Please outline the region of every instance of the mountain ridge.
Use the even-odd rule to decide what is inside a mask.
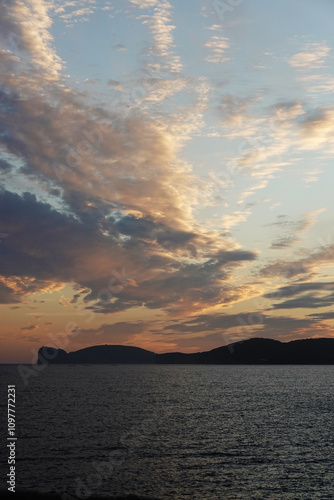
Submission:
[[[53,364],[334,364],[334,338],[328,338],[301,339],[284,342],[273,339],[256,337],[208,350],[194,353],[184,353],[178,352],[158,354],[135,346],[113,345],[106,344],[88,347],[68,353],[62,349],[48,346],[41,347],[38,352],[38,364],[48,363]]]

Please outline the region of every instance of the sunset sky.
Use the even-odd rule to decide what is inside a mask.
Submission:
[[[250,337],[266,337],[286,341],[299,338],[333,336],[334,316],[334,236],[333,215],[334,93],[333,36],[334,3],[330,0],[178,0],[0,0],[0,168],[2,189],[0,193],[0,295],[1,309],[0,362],[32,362],[40,345],[51,345],[71,351],[99,343],[133,345],[158,352],[207,350]]]

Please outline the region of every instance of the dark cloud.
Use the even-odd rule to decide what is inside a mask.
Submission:
[[[264,267],[260,271],[260,275],[265,276],[282,276],[286,278],[293,278],[299,275],[309,273],[309,267],[306,262],[301,261],[289,262],[290,261],[277,260],[277,261]]]
[[[35,195],[24,192],[23,196],[3,190],[0,194],[0,209],[3,214],[0,231],[7,231],[9,235],[0,247],[0,273],[5,277],[27,277],[31,279],[28,285],[19,289],[20,294],[36,291],[47,282],[76,283],[85,289],[75,294],[72,300],[73,305],[80,299],[80,295],[86,294],[85,304],[97,312],[110,313],[144,305],[152,309],[162,308],[172,312],[222,303],[231,303],[242,295],[242,289],[230,287],[228,281],[232,270],[244,262],[254,260],[257,255],[253,252],[238,250],[219,250],[209,252],[200,237],[194,233],[171,229],[162,223],[145,218],[122,217],[118,222],[111,216],[106,219],[104,207],[97,205],[89,210],[76,203],[77,217],[58,212],[49,205],[38,201]],[[117,288],[111,270],[123,268],[130,261],[138,276],[139,283],[132,282]],[[161,254],[172,249],[185,252],[189,255],[208,253],[207,257],[200,262],[188,264],[178,260],[177,255]],[[2,301],[15,301],[12,288],[4,284]],[[103,292],[113,279],[110,294]],[[121,234],[126,234],[130,239],[122,242]],[[188,248],[190,243],[195,249]]]
[[[320,308],[329,306],[333,305],[334,301],[334,294],[330,294],[325,297],[321,297],[315,296],[311,294],[308,294],[296,299],[289,300],[279,303],[273,304],[272,307],[274,309],[286,309],[305,308],[309,309],[310,308]]]
[[[244,314],[223,314],[199,315],[195,317],[190,317],[188,320],[164,326],[161,332],[176,333],[198,333],[229,329],[235,327],[237,327],[248,322],[245,318],[249,315],[246,313]],[[257,317],[255,319],[256,324],[261,324],[261,318]]]
[[[133,216],[124,216],[115,224],[115,228],[121,233],[125,235],[142,239],[146,239],[157,242],[158,244],[167,249],[173,249],[179,247],[183,247],[190,241],[196,239],[197,233],[170,229],[167,225],[155,221],[151,218],[147,217],[137,218]]]
[[[4,276],[25,276],[37,278],[43,280],[57,280],[70,281],[76,278],[75,257],[82,251],[93,246],[92,240],[97,247],[102,240],[98,227],[86,226],[73,217],[59,213],[46,203],[38,202],[35,196],[25,192],[23,196],[3,190],[0,194],[1,231],[8,232],[9,236],[3,241],[0,247],[0,274]],[[111,240],[108,245],[112,245]]]
[[[38,327],[38,325],[31,325],[22,327],[21,328],[20,330],[23,332],[33,331],[37,329]]]
[[[12,287],[8,286],[3,283],[0,282],[0,303],[3,304],[9,304],[16,303],[20,302],[20,296],[16,295],[15,291]],[[1,247],[0,249],[0,255],[1,253]]]
[[[330,290],[334,290],[334,282],[308,282],[306,283],[301,283],[284,286],[280,288],[274,292],[265,294],[264,297],[269,298],[281,298],[294,296],[302,293],[306,291],[315,290],[323,290],[325,291]]]
[[[313,317],[313,318],[321,320],[334,319],[334,312],[325,312],[323,313],[313,313],[308,315],[309,317]]]
[[[167,342],[174,343],[181,347],[205,346],[212,345],[212,347],[223,345],[255,336],[262,336],[268,338],[275,338],[283,340],[287,340],[292,336],[308,336],[314,334],[314,330],[320,327],[318,318],[297,318],[285,316],[276,317],[249,311],[241,314],[220,314],[200,315],[187,318],[187,320],[171,322],[160,329],[152,329],[151,332],[160,337],[162,336]]]
[[[7,173],[12,170],[12,165],[6,161],[2,159],[0,159],[0,171],[5,172],[3,173]]]
[[[202,263],[190,264],[184,264],[173,260],[167,266],[151,279],[142,279],[137,287],[126,287],[115,294],[111,294],[109,303],[97,302],[92,308],[95,312],[114,313],[129,307],[144,305],[151,309],[166,309],[169,313],[174,314],[181,312],[187,312],[219,303],[224,304],[232,303],[241,297],[244,292],[244,288],[230,286],[228,282],[233,268],[239,266],[241,262],[255,260],[256,254],[252,252],[236,250],[232,251],[219,251],[211,258]],[[89,300],[96,299],[96,293],[89,296]],[[96,284],[92,288],[99,290]]]
[[[256,326],[260,326],[268,335],[277,330],[281,333],[291,332],[297,328],[304,328],[315,322],[314,320],[304,319],[298,319],[291,317],[272,317],[256,312],[247,312],[240,314],[222,314],[202,315],[191,317],[185,321],[174,323],[164,326],[161,332],[157,329],[155,333],[179,333],[184,334],[210,332],[218,330],[222,331],[231,329],[241,327],[245,330],[249,327]]]
[[[271,308],[276,309],[310,308],[318,308],[330,306],[334,303],[334,283],[330,282],[310,282],[308,283],[300,283],[279,288],[277,291],[263,295],[267,298],[278,299],[283,299],[287,297],[293,297],[297,296],[297,298],[286,300],[282,302],[273,304]],[[314,292],[312,293],[306,293],[308,292]]]
[[[305,232],[316,222],[316,216],[323,210],[320,210],[304,214],[300,220],[291,220],[288,216],[284,215],[278,215],[276,221],[273,223],[265,225],[270,226],[278,227],[280,231],[279,237],[274,240],[271,245],[270,249],[279,249],[292,247],[296,243],[300,240],[301,235]],[[286,232],[282,234],[285,229]]]

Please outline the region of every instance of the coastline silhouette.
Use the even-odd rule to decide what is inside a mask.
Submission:
[[[261,338],[252,338],[247,340],[234,343],[207,351],[188,354],[177,352],[158,354],[138,347],[119,345],[102,345],[89,347],[68,353],[64,350],[48,346],[41,347],[38,352],[38,364],[48,363],[53,364],[334,364],[334,338],[322,338],[294,340],[286,343],[271,339]]]

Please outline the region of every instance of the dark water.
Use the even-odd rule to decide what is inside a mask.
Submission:
[[[29,379],[29,385],[25,388],[14,366],[0,366],[2,384],[1,405],[1,423],[6,419],[6,383],[17,383],[17,486],[33,490],[75,493],[82,497],[95,493],[115,495],[133,493],[167,499],[246,499],[332,499],[334,491],[334,366],[176,366],[132,365],[68,366],[49,366],[37,376]],[[3,462],[5,443],[3,438],[0,488],[6,488],[7,465]],[[2,424],[2,438],[8,437]]]

